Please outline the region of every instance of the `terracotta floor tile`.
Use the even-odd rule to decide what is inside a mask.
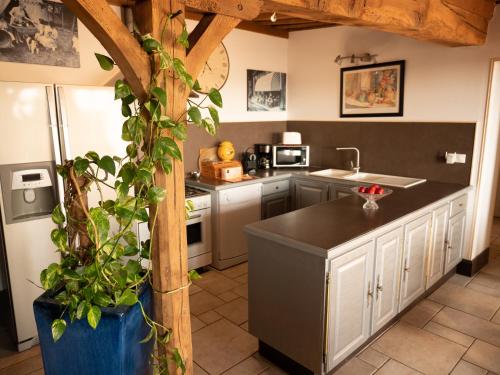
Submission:
[[[475,291],[469,288],[464,288],[452,283],[446,283],[432,294],[429,299],[442,304],[470,314],[489,320],[494,314],[500,306],[500,298],[487,295]]]
[[[361,360],[356,357],[351,359],[335,372],[335,375],[369,375],[374,374],[377,368]]]
[[[195,315],[199,315],[206,312],[218,307],[225,303],[220,299],[205,291],[200,292],[190,296],[190,305],[191,313]]]
[[[262,375],[290,375],[287,373],[283,370],[273,365],[271,365],[268,369],[261,373],[259,374]]]
[[[477,339],[467,352],[463,359],[476,365],[495,373],[500,374],[500,348]]]
[[[206,324],[196,317],[197,316],[191,315],[191,331],[192,333],[206,326]]]
[[[433,318],[433,322],[437,323],[470,336],[471,336],[490,343],[494,345],[500,346],[500,325],[491,322],[457,310],[446,307]]]
[[[227,291],[219,295],[218,296],[218,297],[226,302],[229,302],[239,297],[240,296],[232,291]]]
[[[248,321],[240,325],[241,328],[247,331],[248,331],[249,327],[248,325]]]
[[[468,348],[474,342],[474,338],[452,329],[436,323],[434,321],[430,321],[424,328],[425,330],[454,342]]]
[[[263,361],[260,361],[252,356],[251,356],[230,369],[223,374],[228,375],[254,375],[259,374],[263,371],[269,368],[269,364]]]
[[[196,285],[209,292],[214,295],[218,295],[222,293],[232,289],[239,285],[237,282],[223,275],[222,273],[213,270],[202,274],[202,278],[198,280],[194,281],[195,285]]]
[[[484,294],[500,298],[500,289],[497,289],[486,286],[483,284],[476,282],[475,279],[472,282],[467,285],[467,288],[471,289]]]
[[[448,374],[455,366],[465,352],[466,348],[429,332],[415,327],[404,322],[400,322],[389,330],[371,346],[372,348],[383,353],[407,366],[422,372],[428,375],[437,375]]]
[[[207,324],[211,324],[218,320],[222,318],[222,316],[215,311],[211,310],[211,311],[206,312],[198,316],[200,320]]]
[[[383,367],[382,366],[388,359],[389,361],[389,357],[368,347],[362,351],[357,357],[371,365],[377,368]]]
[[[488,263],[486,266],[481,269],[481,273],[485,273],[492,274],[499,276],[500,276],[500,258],[496,258]]]
[[[225,276],[233,279],[248,273],[248,261],[244,263],[240,264],[227,269],[220,272]]]
[[[189,294],[191,295],[199,292],[203,290],[203,289],[198,286],[194,284],[192,284],[189,288]]]
[[[245,275],[242,275],[234,279],[236,281],[241,284],[248,284],[248,274],[243,274]]]
[[[201,329],[193,334],[193,355],[196,363],[211,375],[220,374],[236,365],[256,352],[258,348],[258,340],[239,327],[224,319],[222,319]]]
[[[377,371],[376,375],[421,375],[421,373],[402,364],[392,359],[391,359],[378,371]]]
[[[437,303],[430,300],[425,299],[420,302],[402,317],[401,320],[405,322],[413,325],[420,328],[424,327],[432,318],[436,314],[443,308],[443,305]]]
[[[500,289],[500,276],[497,275],[480,272],[474,277],[473,282],[479,284],[486,286],[490,288],[494,288]]]
[[[195,363],[193,364],[194,368],[194,375],[210,375],[205,371],[199,366]]]
[[[462,275],[458,274],[454,274],[447,282],[447,283],[451,283],[456,284],[462,286],[466,286],[472,279],[473,278]]]
[[[461,360],[454,369],[450,375],[486,375],[488,371],[484,369],[466,361],[462,360]]]
[[[246,299],[248,299],[248,284],[243,284],[233,289],[233,292]]]
[[[248,302],[246,299],[239,297],[239,298],[217,308],[216,311],[223,316],[234,323],[239,325],[242,324],[248,320]]]
[[[500,309],[494,316],[491,320],[491,322],[495,323],[500,325]]]

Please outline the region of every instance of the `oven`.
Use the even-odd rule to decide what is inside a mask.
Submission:
[[[186,223],[187,240],[188,248],[188,266],[189,270],[197,268],[211,264],[212,260],[211,241],[211,207],[192,210],[189,212]]]
[[[273,167],[309,167],[309,146],[305,145],[273,145]]]

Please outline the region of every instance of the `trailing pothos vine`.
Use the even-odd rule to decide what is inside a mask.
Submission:
[[[150,260],[152,239],[139,244],[134,230],[136,223],[149,221],[151,237],[155,235],[157,209],[151,209],[160,203],[168,192],[155,182],[155,172],[160,170],[167,174],[171,173],[173,161],[182,159],[182,154],[176,142],[186,140],[186,114],[194,124],[205,129],[213,135],[219,125],[219,117],[215,106],[222,107],[221,95],[215,88],[207,95],[212,104],[204,107],[188,100],[186,113],[178,118],[171,118],[164,115],[169,99],[166,92],[158,83],[173,79],[182,81],[190,90],[199,91],[200,87],[186,71],[183,61],[170,55],[162,46],[165,32],[169,23],[174,21],[177,13],[166,17],[161,38],[157,40],[150,35],[138,36],[141,46],[150,57],[152,76],[148,93],[144,99],[136,97],[127,82],[118,79],[115,84],[115,99],[121,101],[121,113],[126,118],[122,127],[121,137],[127,144],[124,157],[99,154],[95,151],[90,151],[57,167],[58,173],[63,177],[65,185],[64,206],[58,205],[52,213],[52,219],[59,227],[51,232],[51,238],[61,255],[61,261],[51,265],[41,273],[41,286],[47,290],[60,290],[55,299],[64,307],[61,316],[52,322],[52,334],[54,341],[58,341],[67,329],[66,316],[70,322],[85,319],[94,330],[98,327],[101,317],[101,308],[139,304],[150,331],[142,342],[154,340],[160,345],[168,343],[172,333],[169,328],[162,326],[146,313],[138,298],[143,285],[151,282],[151,261],[146,269],[142,266],[144,258]],[[164,355],[154,355],[154,360],[158,373],[167,374],[169,361],[173,360],[178,368],[185,370],[185,364],[177,348]],[[100,65],[104,70],[111,70],[116,63],[105,55],[95,54]],[[99,192],[101,199],[96,207],[88,207],[88,192],[92,190]],[[188,34],[184,25],[181,34],[176,36],[178,44],[188,48]],[[116,199],[104,199],[103,187],[112,188],[116,193]],[[195,272],[189,274],[190,281],[198,276]],[[206,109],[209,115],[204,117],[202,113]],[[154,291],[161,294],[167,291]]]

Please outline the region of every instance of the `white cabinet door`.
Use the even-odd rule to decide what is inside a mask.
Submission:
[[[405,226],[405,232],[404,249],[401,293],[400,306],[400,311],[405,308],[425,291],[425,259],[429,245],[432,219],[431,213],[411,222]]]
[[[330,261],[330,278],[328,314],[328,334],[327,338],[328,364],[328,371],[332,369],[365,341],[370,335],[370,315],[373,290],[372,278],[373,272],[374,244],[371,242],[354,249],[343,255]]]
[[[217,224],[217,231],[218,255],[220,260],[225,260],[237,257],[247,253],[247,241],[244,232],[244,226],[251,223],[261,220],[261,183],[244,186],[222,190],[218,194],[218,211],[216,216]]]
[[[449,204],[446,204],[436,209],[433,213],[432,226],[432,238],[431,245],[429,249],[428,259],[427,288],[431,287],[436,282],[443,276],[444,270],[446,239],[448,226],[449,212]]]
[[[376,241],[374,282],[375,290],[374,288],[375,297],[373,307],[371,334],[381,329],[387,323],[398,313],[401,264],[403,241],[403,228],[400,227],[380,237]]]
[[[294,199],[294,209],[300,209],[327,201],[328,199],[329,184],[324,182],[312,180],[295,180],[294,188],[295,192]]]
[[[445,269],[445,274],[451,270],[461,261],[463,253],[464,243],[465,228],[466,218],[466,214],[467,213],[463,212],[449,219],[448,233],[447,244],[446,256]]]

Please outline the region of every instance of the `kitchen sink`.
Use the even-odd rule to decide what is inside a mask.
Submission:
[[[364,183],[377,184],[387,186],[402,188],[407,188],[426,182],[426,179],[423,179],[406,177],[377,174],[363,172],[355,173],[349,171],[333,169],[329,169],[310,173],[312,175],[337,179],[341,179],[354,181]]]

